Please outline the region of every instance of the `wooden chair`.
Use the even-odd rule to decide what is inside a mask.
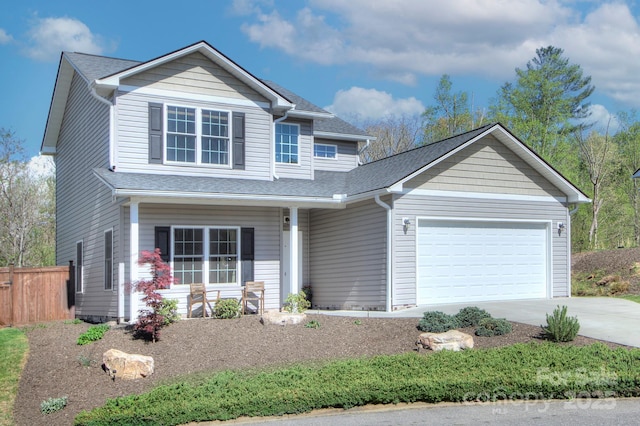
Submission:
[[[264,303],[265,285],[263,281],[246,281],[245,284],[242,295],[242,312],[243,314],[247,313],[249,301],[255,301],[257,310],[260,314],[264,314]]]
[[[213,316],[213,309],[210,304],[210,301],[207,297],[206,289],[206,285],[202,283],[191,283],[190,286],[190,293],[188,303],[188,318],[191,318],[192,314],[192,306],[196,304],[202,304],[202,318],[206,317],[206,305],[208,305],[211,312],[211,316]],[[216,301],[220,299],[220,292],[218,289]]]

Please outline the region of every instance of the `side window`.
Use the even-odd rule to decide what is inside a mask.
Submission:
[[[172,106],[168,106],[167,111],[166,157],[167,161],[194,163],[196,162],[196,124],[195,109]]]
[[[276,126],[276,162],[281,163],[294,164],[298,164],[298,153],[299,125],[278,123]]]
[[[314,146],[314,157],[318,158],[337,159],[337,145],[315,143]]]
[[[76,256],[75,275],[75,279],[76,293],[83,293],[83,240],[76,242]]]
[[[107,230],[104,234],[104,290],[113,290],[113,230]]]

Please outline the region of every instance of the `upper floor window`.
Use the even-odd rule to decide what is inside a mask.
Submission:
[[[167,106],[166,161],[173,162],[229,165],[229,153],[230,143],[229,112],[174,106]]]
[[[298,164],[298,151],[299,147],[298,143],[299,135],[299,125],[287,124],[278,123],[276,126],[276,162],[281,163]]]
[[[337,145],[323,144],[316,143],[314,146],[314,157],[319,158],[326,158],[333,159],[337,158]]]

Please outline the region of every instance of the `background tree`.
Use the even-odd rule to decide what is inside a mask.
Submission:
[[[55,182],[51,174],[42,174],[31,168],[24,158],[22,145],[23,141],[17,138],[13,132],[0,128],[0,267],[13,263],[18,267],[27,266],[43,266],[55,264],[54,251],[55,227],[54,204]]]
[[[620,154],[620,169],[618,175],[619,184],[623,191],[629,204],[628,209],[632,230],[632,243],[635,247],[640,244],[640,180],[629,178],[640,166],[640,123],[635,118],[635,112],[631,113],[622,113],[618,115],[618,119],[621,125],[620,131],[615,135],[614,139],[618,146]]]
[[[420,122],[419,117],[401,116],[399,117],[392,116],[364,125],[365,131],[376,139],[370,143],[367,148],[361,148],[360,159],[361,163],[366,163],[380,159],[409,150],[415,147],[421,131]]]
[[[453,85],[449,75],[444,74],[441,78],[437,87],[433,98],[435,102],[434,105],[427,107],[423,114],[423,144],[430,144],[473,129],[473,128],[482,126],[485,117],[483,110],[473,111],[473,107],[469,105],[469,96],[467,92],[461,91],[453,94],[452,89]]]
[[[584,77],[580,65],[570,64],[568,59],[564,57],[562,49],[550,46],[536,50],[536,57],[528,62],[525,70],[516,68],[517,80],[513,83],[507,82],[501,88],[496,99],[490,109],[492,119],[503,123],[515,134],[555,167],[559,167],[570,136],[575,133],[577,127],[583,127],[582,121],[590,115],[589,104],[585,101],[594,91],[590,76]]]

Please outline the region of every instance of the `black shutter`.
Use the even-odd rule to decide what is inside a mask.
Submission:
[[[170,261],[170,237],[171,227],[166,227],[159,226],[155,228],[155,248],[159,248],[161,253],[161,257],[164,262],[167,263]]]
[[[233,112],[233,161],[232,165],[233,169],[238,169],[245,170],[245,114],[243,113]]]
[[[254,245],[254,228],[241,228],[241,252],[242,274],[242,285],[247,281],[254,281],[254,262],[255,258]]]
[[[149,103],[149,118],[148,116],[149,124],[149,163],[162,163],[163,153],[163,105],[156,103]]]

